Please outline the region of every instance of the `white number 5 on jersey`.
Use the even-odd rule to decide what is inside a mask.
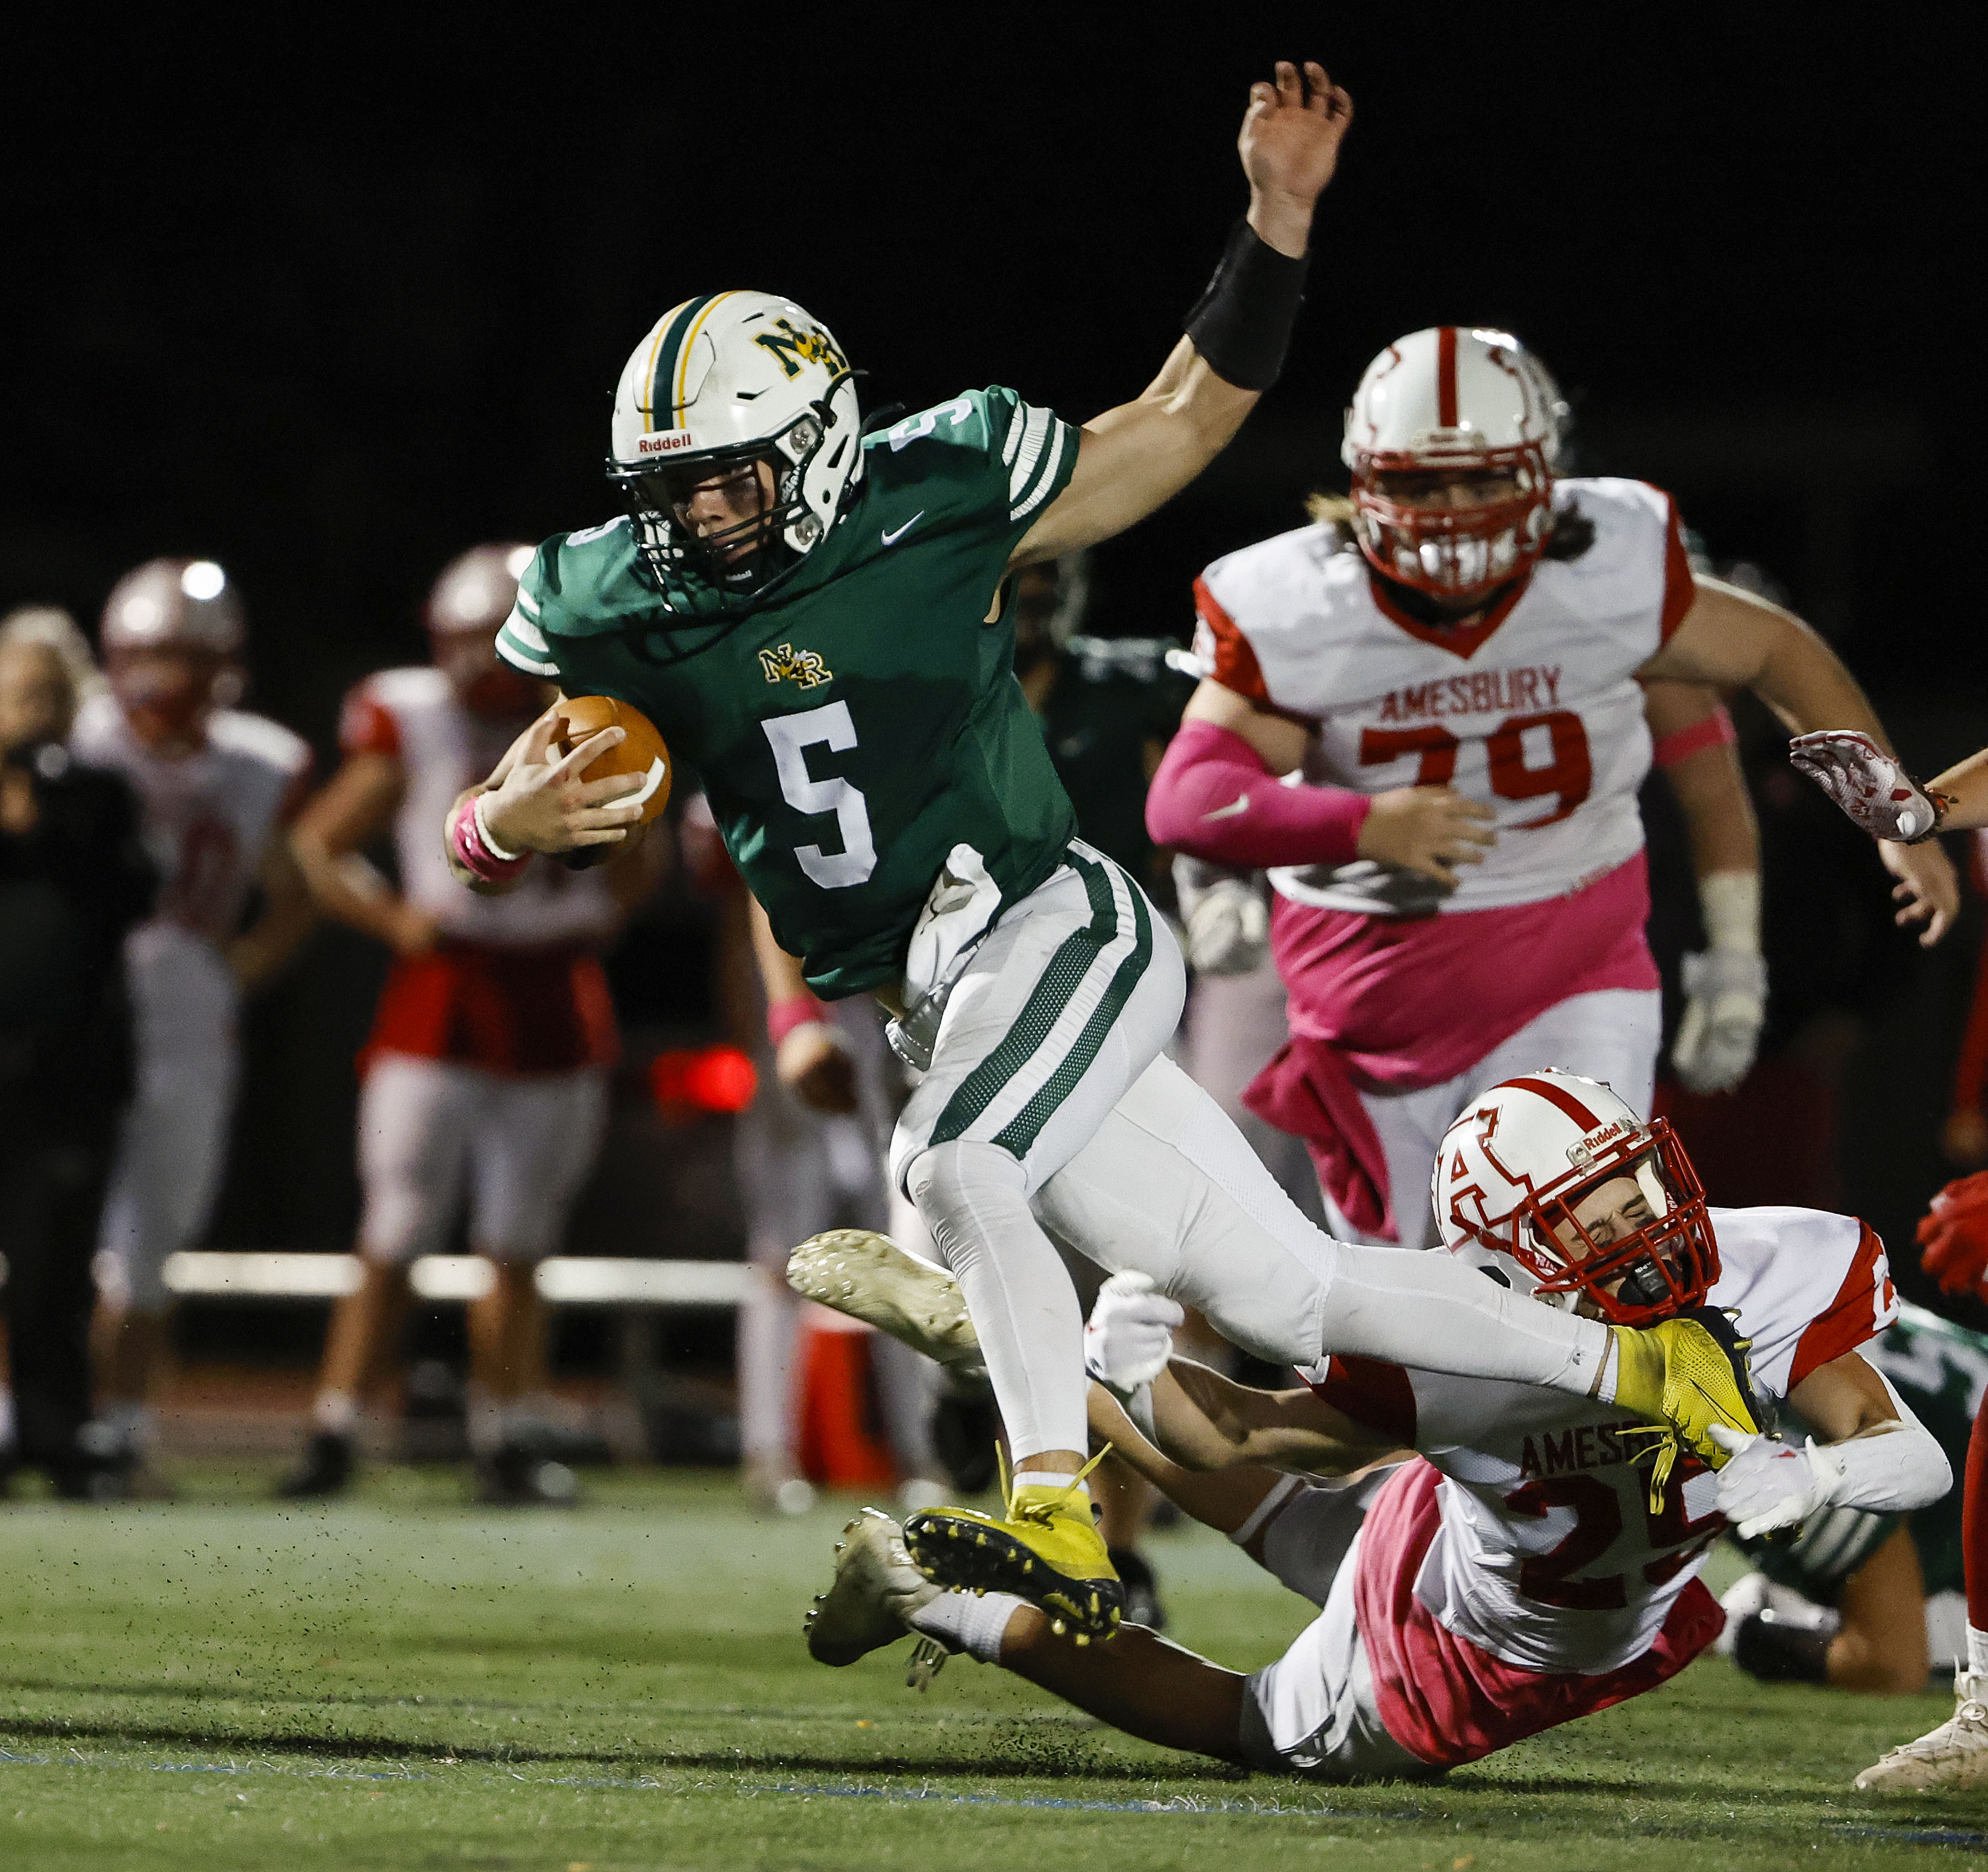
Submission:
[[[818,843],[795,847],[795,857],[808,879],[823,889],[850,887],[867,881],[876,867],[877,856],[864,794],[845,778],[815,779],[809,773],[805,751],[812,745],[824,745],[832,752],[845,752],[857,746],[857,736],[847,701],[837,701],[813,710],[763,719],[761,724],[773,749],[783,796],[787,803],[804,815],[835,813],[843,850],[825,853]]]

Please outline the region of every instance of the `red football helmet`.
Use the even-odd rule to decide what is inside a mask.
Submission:
[[[1453,1252],[1473,1242],[1517,1262],[1540,1297],[1586,1296],[1606,1320],[1637,1326],[1702,1303],[1720,1271],[1718,1251],[1702,1186],[1689,1157],[1664,1120],[1643,1120],[1604,1084],[1557,1069],[1547,1069],[1504,1082],[1473,1101],[1446,1133],[1434,1171],[1432,1197],[1445,1245]],[[1634,1185],[1616,1201],[1604,1234],[1603,1218],[1578,1213],[1606,1185],[1620,1181]],[[1624,1228],[1621,1222],[1638,1198],[1649,1219]]]
[[[1368,367],[1346,415],[1342,458],[1351,470],[1355,533],[1364,556],[1385,576],[1439,599],[1466,600],[1487,593],[1535,561],[1552,532],[1551,491],[1567,407],[1548,372],[1513,336],[1499,331],[1444,326],[1411,333],[1391,345]],[[1457,504],[1449,488],[1461,475],[1510,482],[1510,492]]]

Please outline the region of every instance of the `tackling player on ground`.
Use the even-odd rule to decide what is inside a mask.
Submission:
[[[1300,298],[1314,204],[1332,174],[1351,103],[1315,64],[1253,86],[1239,141],[1251,204],[1175,351],[1144,394],[1077,427],[999,387],[966,393],[865,439],[850,369],[833,336],[800,306],[759,292],[707,295],[667,313],[627,362],[617,397],[610,476],[630,498],[631,515],[548,542],[525,576],[499,650],[517,668],[639,709],[701,776],[732,857],[815,992],[832,999],[873,990],[894,1009],[894,1041],[925,1073],[897,1127],[891,1164],[966,1295],[1017,1465],[1002,1517],[938,1509],[913,1516],[907,1537],[942,1577],[1033,1593],[1082,1633],[1111,1631],[1123,1595],[1090,1514],[1080,1313],[1052,1234],[1111,1271],[1141,1268],[1259,1357],[1314,1363],[1330,1348],[1433,1362],[1604,1397],[1676,1422],[1712,1458],[1712,1421],[1753,1422],[1740,1355],[1713,1336],[1723,1320],[1626,1333],[1528,1303],[1433,1258],[1333,1244],[1300,1217],[1212,1102],[1161,1054],[1182,1005],[1180,955],[1135,880],[1084,843],[1013,668],[1008,580],[1018,569],[1111,537],[1165,502],[1214,458],[1278,373]],[[619,844],[637,819],[628,779],[581,778],[619,730],[552,759],[548,717],[451,814],[447,833],[462,877],[501,890],[526,854]]]
[[[1650,1110],[1661,1025],[1658,976],[1643,931],[1650,907],[1637,793],[1652,756],[1643,684],[1749,686],[1792,725],[1844,720],[1881,735],[1874,713],[1841,663],[1797,618],[1747,593],[1692,573],[1675,504],[1647,483],[1613,478],[1555,478],[1564,404],[1544,368],[1509,333],[1442,326],[1401,337],[1368,365],[1347,414],[1343,453],[1352,474],[1351,515],[1290,532],[1216,560],[1195,586],[1204,680],[1155,779],[1147,809],[1154,836],[1204,861],[1271,870],[1273,951],[1288,990],[1293,1038],[1249,1090],[1251,1108],[1311,1145],[1337,1233],[1422,1246],[1429,1224],[1419,1199],[1439,1138],[1470,1097],[1533,1060],[1550,1058],[1610,1083],[1641,1114]],[[1759,872],[1721,866],[1704,880],[1708,949],[1686,962],[1702,1026],[1761,1010]],[[1892,844],[1883,856],[1936,934],[1958,901],[1953,871],[1938,850]]]
[[[1805,1446],[1717,1431],[1733,1457],[1716,1477],[1690,1460],[1665,1477],[1645,1473],[1645,1432],[1591,1402],[1530,1387],[1337,1357],[1303,1376],[1309,1388],[1276,1394],[1246,1388],[1168,1353],[1178,1308],[1118,1280],[1107,1287],[1087,1333],[1092,1370],[1158,1448],[1096,1393],[1093,1423],[1195,1516],[1221,1529],[1322,1614],[1276,1663],[1245,1678],[1134,1627],[1101,1651],[1049,1644],[1041,1614],[1012,1595],[938,1593],[911,1563],[887,1517],[865,1511],[809,1624],[810,1648],[820,1661],[843,1665],[912,1630],[924,1637],[915,1674],[960,1649],[1015,1671],[1134,1735],[1257,1767],[1337,1781],[1427,1778],[1658,1686],[1713,1641],[1723,1619],[1698,1573],[1729,1520],[1748,1536],[1797,1526],[1834,1507],[1905,1511],[1938,1499],[1951,1480],[1941,1449],[1860,1350],[1897,1311],[1882,1245],[1855,1218],[1790,1208],[1709,1211],[1689,1161],[1662,1120],[1647,1125],[1602,1085],[1548,1068],[1488,1090],[1445,1137],[1433,1191],[1443,1246],[1480,1277],[1628,1322],[1706,1301],[1736,1309],[1763,1390],[1793,1401],[1817,1433]]]

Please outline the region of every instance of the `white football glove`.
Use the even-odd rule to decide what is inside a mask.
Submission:
[[[1685,1010],[1673,1046],[1671,1060],[1682,1083],[1695,1093],[1726,1092],[1740,1083],[1753,1063],[1765,1015],[1767,982],[1765,961],[1757,954],[1733,948],[1712,948],[1701,953],[1686,953],[1682,958]]]
[[[1125,1402],[1165,1369],[1173,1350],[1172,1333],[1185,1317],[1180,1303],[1156,1291],[1151,1278],[1142,1273],[1128,1271],[1113,1275],[1102,1286],[1084,1331],[1084,1359],[1087,1374]]]
[[[1929,836],[1938,829],[1941,806],[1911,779],[1895,759],[1884,753],[1868,735],[1856,731],[1819,731],[1795,738],[1790,744],[1790,762],[1817,784],[1854,823],[1876,839],[1909,843]]]
[[[1783,1528],[1796,1527],[1833,1500],[1843,1478],[1841,1459],[1810,1438],[1803,1448],[1715,1424],[1709,1433],[1720,1448],[1730,1452],[1731,1459],[1717,1472],[1717,1508],[1743,1540]]]
[[[1240,975],[1254,971],[1269,953],[1269,911],[1256,878],[1182,855],[1174,860],[1173,877],[1186,935],[1186,960],[1195,972],[1211,975]]]

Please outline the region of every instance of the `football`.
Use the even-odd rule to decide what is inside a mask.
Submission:
[[[633,796],[642,806],[641,823],[646,824],[661,816],[668,803],[674,772],[668,748],[654,725],[632,705],[602,696],[567,698],[556,705],[561,721],[557,746],[563,755],[597,732],[616,725],[625,730],[627,739],[595,760],[583,773],[583,779],[596,780],[625,773],[644,776],[644,790]]]

